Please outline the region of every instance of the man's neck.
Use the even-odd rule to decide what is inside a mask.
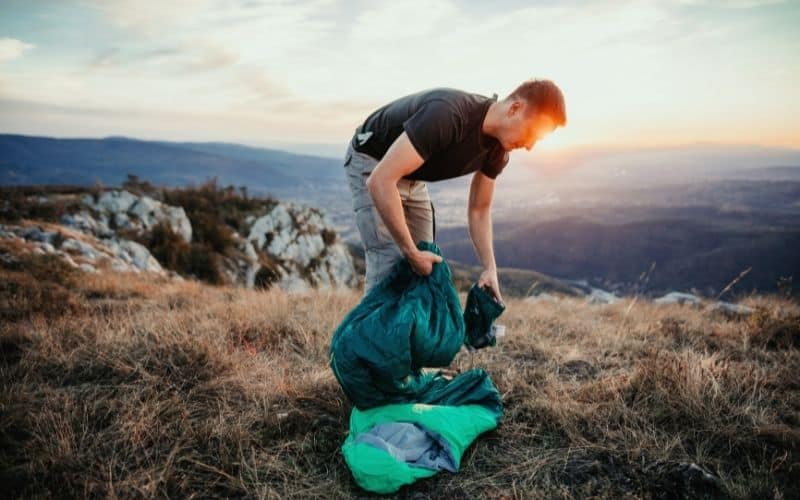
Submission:
[[[496,113],[498,113],[500,104],[499,102],[493,102],[489,107],[482,123],[481,128],[482,133],[496,138],[495,132],[497,128],[497,118]]]
[[[483,145],[486,146],[487,144],[492,138],[497,139],[495,134],[497,129],[497,117],[496,115],[499,111],[500,104],[496,102],[491,103],[483,120],[481,127]]]

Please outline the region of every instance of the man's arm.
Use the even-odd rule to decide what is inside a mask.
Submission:
[[[404,255],[409,255],[416,247],[411,235],[405,218],[400,195],[397,186],[399,179],[420,167],[424,161],[414,148],[404,131],[392,144],[366,180],[366,184],[374,203],[384,222]]]
[[[480,261],[485,269],[496,270],[496,265],[493,250],[493,241],[491,215],[491,209],[495,180],[485,175],[480,170],[475,172],[471,181],[468,205],[468,215],[469,233]]]

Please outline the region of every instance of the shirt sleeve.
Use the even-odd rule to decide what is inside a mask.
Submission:
[[[426,161],[434,154],[443,150],[458,140],[462,131],[462,121],[459,114],[455,112],[454,108],[444,101],[434,100],[426,103],[422,106],[411,116],[403,122],[403,128],[408,136],[410,141],[421,157]]]
[[[502,148],[497,149],[499,150],[490,151],[487,157],[484,165],[481,169],[482,174],[494,179],[500,174],[507,164],[510,156],[508,151],[507,151]]]

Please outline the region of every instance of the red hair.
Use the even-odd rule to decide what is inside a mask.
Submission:
[[[519,98],[524,100],[540,112],[548,115],[553,121],[556,126],[563,126],[567,123],[564,98],[562,92],[551,80],[543,79],[530,79],[521,84],[504,99],[508,100],[514,98]]]

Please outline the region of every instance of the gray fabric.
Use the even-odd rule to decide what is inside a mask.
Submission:
[[[345,173],[352,196],[355,224],[363,243],[366,265],[364,295],[375,285],[390,273],[397,261],[403,259],[403,254],[375,206],[371,195],[366,186],[366,178],[379,162],[368,155],[356,151],[348,145],[344,167]],[[401,178],[396,182],[407,226],[414,242],[434,240],[434,224],[433,204],[430,198],[426,182]]]
[[[363,442],[386,451],[398,461],[406,462],[410,465],[436,470],[446,470],[452,472],[457,472],[454,460],[448,444],[438,433],[428,430],[419,424],[412,422],[387,422],[374,425],[369,432],[361,433],[354,442]]]

